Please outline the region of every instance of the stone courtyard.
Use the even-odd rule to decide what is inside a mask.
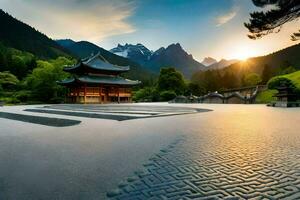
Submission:
[[[127,105],[49,105],[2,107],[0,111],[0,199],[163,199],[300,199],[300,108],[287,109],[266,107],[262,105],[172,104],[129,104]],[[19,120],[20,116],[28,120]]]

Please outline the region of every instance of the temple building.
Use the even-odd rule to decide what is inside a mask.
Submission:
[[[82,60],[75,65],[66,67],[65,66],[64,71],[71,73],[73,77],[58,82],[58,83],[67,87],[68,88],[68,92],[66,101],[69,103],[115,103],[132,102],[132,93],[131,88],[136,85],[140,84],[140,81],[135,81],[123,78],[119,75],[122,73],[127,72],[131,69],[128,67],[123,67],[114,65],[110,63],[99,53],[84,60]]]
[[[278,90],[278,93],[273,96],[277,98],[277,100],[274,106],[279,107],[298,107],[300,106],[300,102],[296,101],[298,100],[297,94],[294,92],[294,88],[284,83],[282,83],[279,87],[275,88]]]

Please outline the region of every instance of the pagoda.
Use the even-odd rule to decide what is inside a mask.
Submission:
[[[297,95],[294,91],[294,88],[283,82],[282,82],[279,87],[275,88],[278,90],[278,93],[273,96],[277,98],[277,100],[275,104],[276,107],[295,107],[299,106],[300,103],[297,102],[298,98],[297,99]]]
[[[64,67],[64,71],[71,73],[72,77],[58,82],[59,84],[68,87],[67,100],[68,103],[115,103],[132,102],[132,93],[131,89],[132,87],[141,83],[140,81],[135,81],[123,78],[119,75],[122,73],[127,72],[130,70],[129,66],[125,67],[117,66],[110,63],[99,53],[88,58],[79,61],[76,65]]]

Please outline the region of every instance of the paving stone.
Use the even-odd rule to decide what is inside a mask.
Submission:
[[[228,141],[217,147],[213,147],[211,142],[203,143],[201,137],[192,135],[179,139],[162,150],[151,158],[144,166],[145,174],[129,184],[134,186],[134,182],[138,181],[146,186],[133,187],[131,191],[121,189],[120,197],[126,195],[126,198],[135,197],[137,192],[140,192],[139,198],[144,199],[185,199],[189,200],[194,199],[224,199],[228,200],[247,199],[300,199],[300,159],[298,155],[300,149],[295,149],[283,150],[276,146],[266,146],[259,138],[249,137],[249,144],[242,148],[237,144]],[[117,195],[109,199],[118,199]],[[214,140],[216,138],[211,137],[206,139]],[[282,155],[290,155],[285,157]]]

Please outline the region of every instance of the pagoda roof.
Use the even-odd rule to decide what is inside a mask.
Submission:
[[[99,53],[95,55],[85,59],[83,59],[75,65],[71,66],[68,66],[64,68],[64,71],[68,72],[72,72],[77,71],[85,67],[90,68],[93,70],[101,71],[120,72],[126,72],[130,70],[130,67],[128,66],[120,66],[114,65],[110,63]]]
[[[86,75],[82,76],[74,78],[69,78],[58,82],[59,84],[64,85],[68,85],[80,82],[82,83],[93,84],[98,84],[117,85],[132,86],[137,85],[141,83],[140,81],[136,81],[123,78],[124,77],[114,76],[96,75]]]

